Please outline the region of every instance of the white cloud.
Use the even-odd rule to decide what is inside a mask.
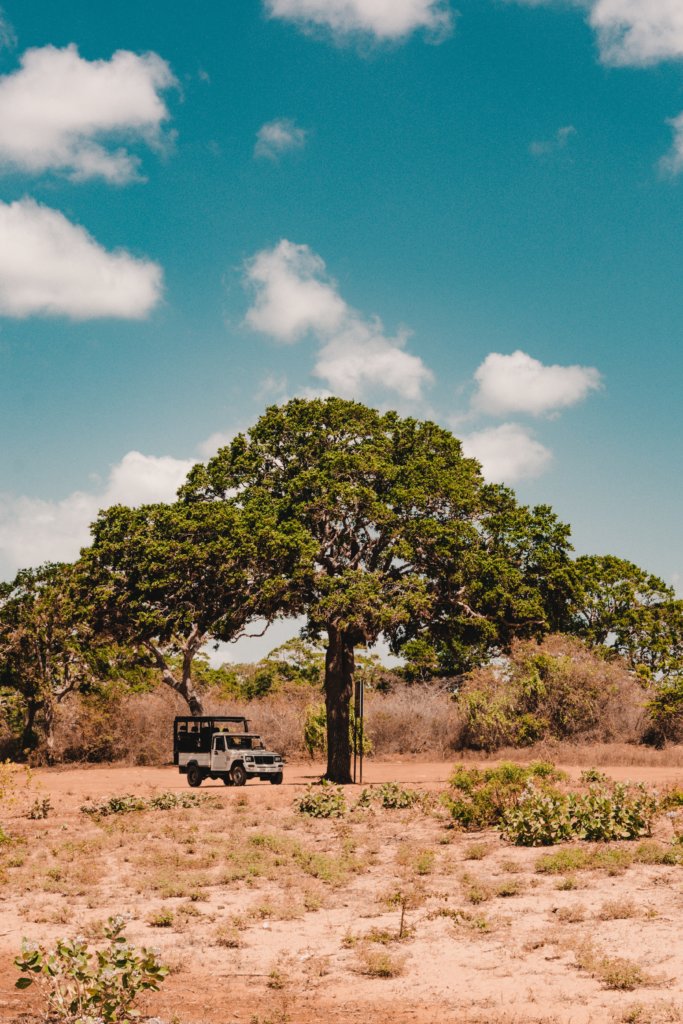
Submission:
[[[679,59],[683,57],[683,5],[680,0],[596,0],[590,11],[589,22],[597,33],[602,59],[605,63],[615,65],[646,65],[669,59]]]
[[[420,358],[405,351],[406,334],[402,334],[392,339],[385,336],[380,321],[365,321],[351,316],[345,326],[320,349],[312,374],[326,382],[333,393],[346,397],[362,395],[369,388],[384,389],[391,391],[410,401],[418,401],[422,396],[423,388],[433,381],[433,376]]]
[[[275,160],[282,154],[292,150],[303,148],[306,142],[307,134],[306,130],[296,125],[292,119],[282,118],[263,124],[257,133],[254,156]]]
[[[525,413],[535,416],[548,415],[573,405],[584,399],[589,392],[600,387],[601,376],[598,370],[593,367],[546,365],[519,350],[509,355],[490,353],[474,374],[478,389],[472,400],[472,406],[475,411],[496,416],[504,416],[510,413]]]
[[[246,317],[247,324],[254,329],[267,334],[281,342],[295,342],[310,331],[319,332],[333,331],[343,320],[347,306],[337,293],[335,284],[324,279],[325,263],[309,247],[282,240],[271,250],[262,250],[246,264],[246,280],[255,288],[256,298]]]
[[[660,168],[664,173],[675,176],[683,172],[683,112],[668,122],[671,125],[674,135],[672,147],[669,153],[660,160]]]
[[[35,566],[47,560],[70,561],[77,557],[80,549],[90,541],[89,526],[95,519],[99,510],[119,503],[133,506],[160,501],[172,501],[194,462],[170,457],[148,456],[133,450],[112,467],[105,485],[97,491],[77,491],[58,502],[28,497],[0,496],[0,577],[8,578],[22,567]]]
[[[588,10],[587,20],[596,33],[602,62],[606,64],[617,66],[643,66],[666,60],[683,58],[683,3],[679,0],[515,0],[528,6],[552,5],[557,6],[574,6]]]
[[[469,457],[475,458],[480,462],[485,479],[490,482],[511,484],[521,479],[537,477],[547,469],[552,460],[552,452],[534,438],[532,434],[520,425],[513,423],[506,423],[499,426],[478,431],[462,438],[463,451]]]
[[[366,318],[347,304],[338,293],[336,283],[327,276],[324,261],[307,246],[283,240],[272,249],[262,251],[246,263],[246,280],[255,293],[255,301],[246,316],[246,323],[252,328],[267,334],[279,342],[292,343],[311,333],[321,346],[313,373],[336,393],[348,397],[360,397],[369,389],[384,389],[396,393],[409,400],[419,400],[424,386],[432,382],[433,376],[420,358],[405,351],[406,332],[395,338],[387,337],[379,318]]]
[[[566,148],[570,138],[577,133],[573,125],[569,125],[559,128],[552,139],[547,140],[535,141],[530,144],[529,151],[534,156],[540,157],[552,154]]]
[[[203,440],[198,444],[197,449],[202,458],[208,459],[214,456],[220,448],[224,447],[230,444],[238,431],[216,431]]]
[[[26,198],[9,204],[0,203],[0,315],[22,318],[32,315],[65,316],[78,320],[101,317],[141,318],[147,315],[160,299],[162,288],[162,270],[156,263],[136,258],[123,250],[109,252],[97,243],[84,228],[73,224],[60,212]]]
[[[153,147],[161,145],[161,125],[170,115],[159,93],[176,84],[169,65],[155,53],[137,55],[128,51],[117,51],[110,60],[89,61],[80,57],[74,44],[61,49],[50,46],[28,50],[22,56],[19,70],[0,78],[0,163],[9,168],[35,173],[51,170],[66,173],[75,181],[101,176],[111,183],[123,184],[139,177],[139,159],[123,146],[108,148],[102,140],[140,140]]]
[[[369,35],[378,41],[399,41],[417,30],[425,30],[437,40],[446,36],[452,28],[453,19],[448,0],[264,0],[265,9],[270,17],[293,21],[305,29],[323,29],[329,31],[338,39],[359,34]]]

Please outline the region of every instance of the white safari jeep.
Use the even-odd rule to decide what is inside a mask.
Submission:
[[[220,779],[227,785],[243,786],[250,777],[266,780],[275,785],[282,784],[284,761],[281,755],[267,749],[261,737],[248,731],[248,721],[241,717],[211,716],[177,717],[174,722],[174,763],[178,765],[181,774],[186,774],[189,786],[198,787],[205,778]]]

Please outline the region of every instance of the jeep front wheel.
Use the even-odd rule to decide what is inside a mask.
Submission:
[[[233,766],[231,772],[232,783],[236,786],[244,786],[246,782],[247,777],[245,769],[243,765],[238,763]]]
[[[282,784],[283,780],[283,773],[279,772],[272,775],[269,780],[272,785],[278,785]]]
[[[195,788],[200,786],[203,780],[203,774],[198,765],[194,764],[187,767],[187,779],[189,786]]]

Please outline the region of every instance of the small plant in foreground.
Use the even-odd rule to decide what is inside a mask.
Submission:
[[[114,796],[99,802],[88,803],[81,807],[81,812],[92,817],[104,817],[121,814],[125,814],[147,810],[170,810],[178,808],[187,809],[204,803],[210,798],[203,794],[187,793],[176,794],[169,792],[165,792],[147,799],[132,795]]]
[[[418,791],[400,786],[397,782],[388,782],[381,785],[375,790],[371,791],[383,808],[388,809],[403,809],[411,807],[420,801],[422,796]]]
[[[535,762],[528,765],[522,765],[512,762],[503,762],[495,768],[485,770],[457,768],[450,779],[450,790],[443,799],[456,825],[466,830],[476,830],[498,825],[508,810],[514,807],[528,783],[532,780],[546,784],[562,780],[565,775],[546,762]]]
[[[307,787],[305,792],[295,803],[295,809],[300,813],[310,817],[323,818],[342,817],[346,812],[346,800],[343,788],[324,779],[319,785],[312,784]]]
[[[27,817],[32,820],[46,819],[48,817],[51,810],[51,801],[49,797],[42,798],[44,799],[37,798],[32,805],[28,812]]]
[[[615,990],[630,991],[641,985],[654,981],[636,962],[620,957],[609,957],[594,947],[591,942],[585,942],[575,952],[577,966],[602,982],[606,988]]]
[[[172,926],[174,921],[174,912],[167,908],[159,911],[151,915],[148,919],[150,926],[158,928],[167,928]]]
[[[550,791],[542,791],[529,782],[516,804],[505,811],[502,820],[502,836],[517,845],[528,846],[552,845],[571,839],[574,833],[574,823],[572,818],[570,801],[565,795]]]
[[[490,847],[484,843],[470,843],[465,848],[463,852],[463,859],[475,861],[484,859],[490,851]]]
[[[403,973],[405,961],[403,957],[393,955],[385,950],[361,949],[358,954],[359,962],[359,972],[369,977],[380,978],[394,978]]]
[[[83,938],[61,939],[52,950],[24,941],[22,952],[14,961],[22,975],[15,984],[18,989],[27,989],[37,980],[45,988],[48,1017],[62,1024],[88,1024],[101,1021],[105,1024],[126,1024],[138,1016],[134,1006],[139,994],[144,991],[157,991],[169,971],[158,959],[156,953],[130,945],[123,934],[124,919],[110,918],[105,932],[109,945],[103,950],[92,952]]]

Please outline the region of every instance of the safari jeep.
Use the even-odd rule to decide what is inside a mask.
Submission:
[[[178,767],[181,774],[186,774],[189,786],[198,787],[205,778],[222,779],[225,785],[243,786],[250,778],[257,778],[278,785],[282,783],[284,762],[281,755],[269,750],[259,735],[249,732],[247,719],[240,717],[214,716],[177,717],[174,722],[174,762]]]

